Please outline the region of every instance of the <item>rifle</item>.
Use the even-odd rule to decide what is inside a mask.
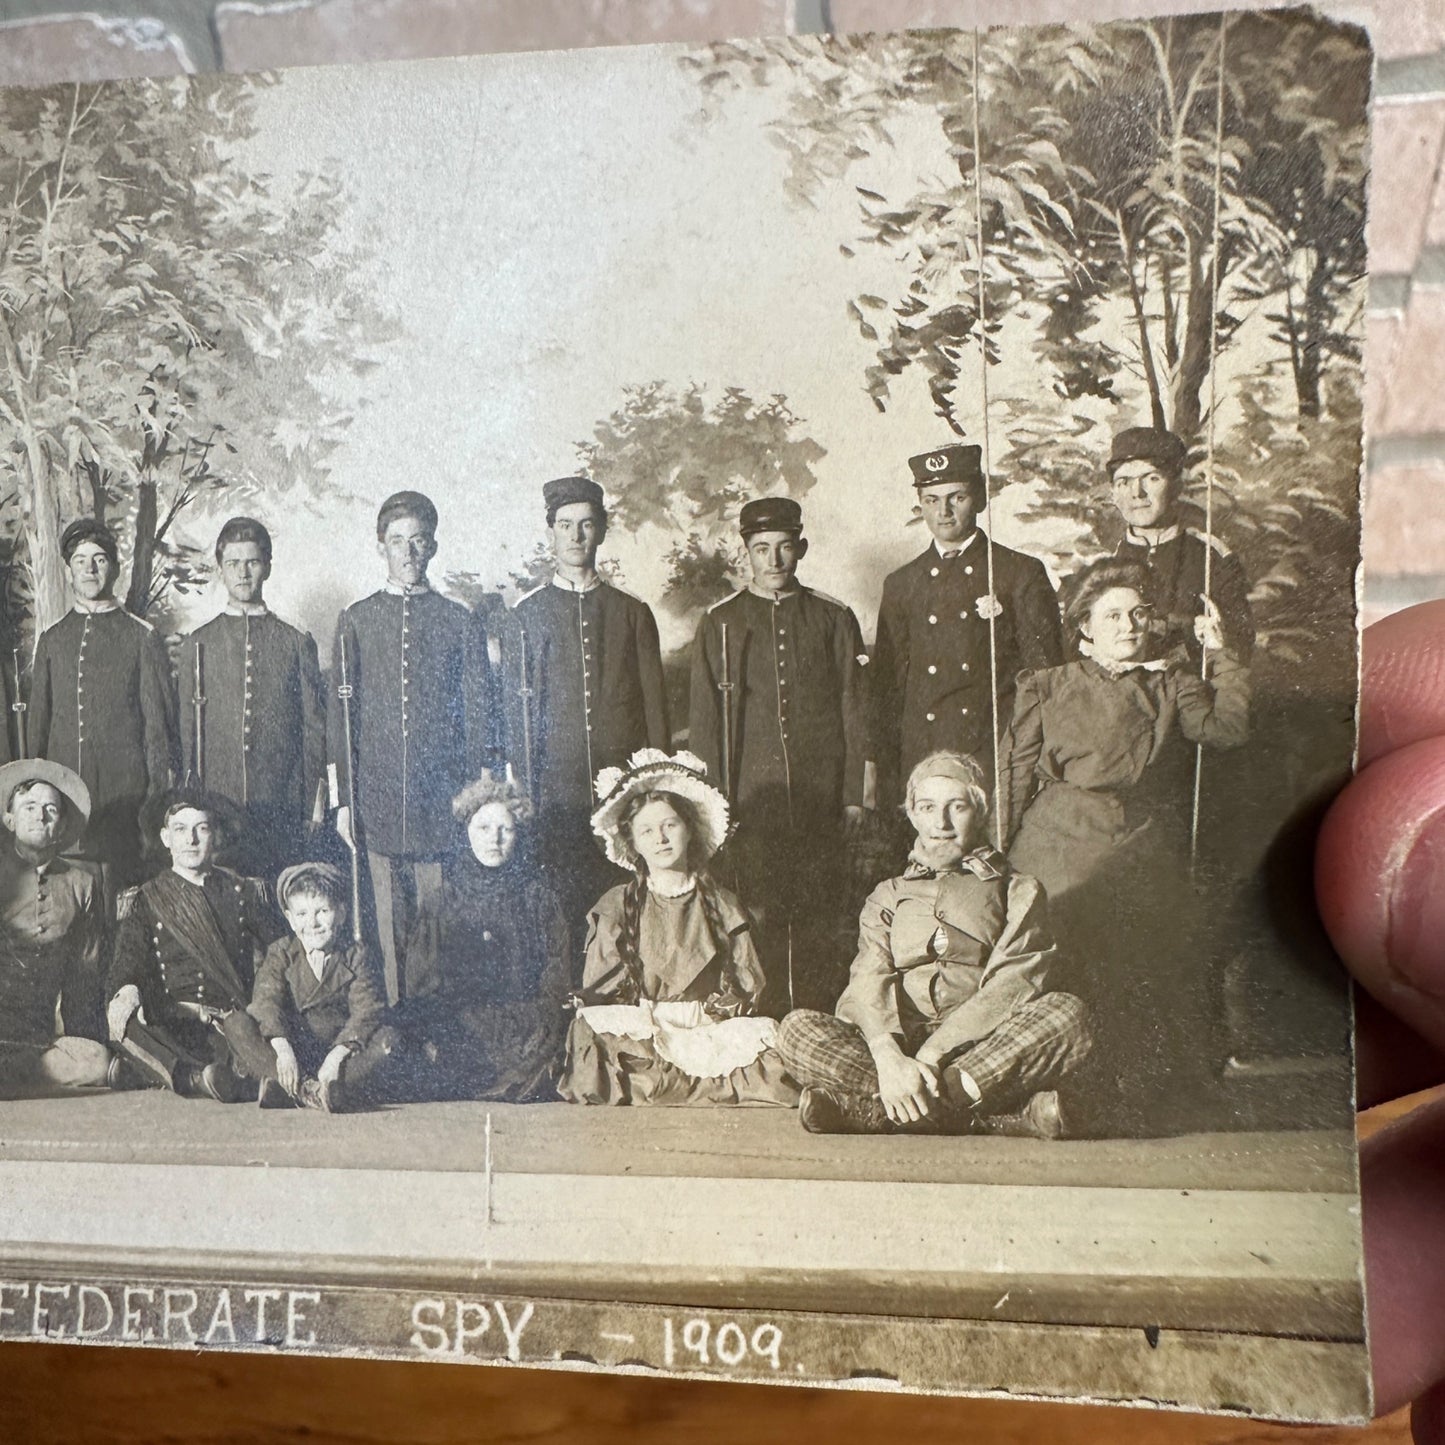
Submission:
[[[357,840],[359,824],[355,775],[356,765],[351,704],[354,690],[348,678],[346,638],[343,632],[340,642],[340,664],[341,680],[336,693],[342,704],[344,742],[346,751],[348,808],[351,822],[349,838],[342,838],[350,853],[351,871],[351,900],[352,930],[354,942],[362,943],[360,858]]]
[[[531,703],[534,692],[530,682],[527,633],[525,629],[520,629],[520,681],[518,692],[522,707],[523,748],[524,752],[523,763],[524,782],[528,799],[535,806],[533,745]]]
[[[28,747],[26,719],[27,704],[22,700],[21,679],[21,669],[19,649],[15,648],[12,653],[13,657],[15,692],[11,710],[16,715],[19,757],[22,761],[28,757]]]
[[[721,740],[720,779],[722,791],[728,802],[732,803],[732,728],[731,695],[735,685],[731,680],[728,625],[725,621],[721,626],[721,680],[716,684],[721,700]]]
[[[188,781],[193,780],[196,787],[204,788],[204,709],[206,702],[204,691],[204,645],[198,641],[194,643],[194,683],[193,702],[195,710],[192,766],[189,772]]]

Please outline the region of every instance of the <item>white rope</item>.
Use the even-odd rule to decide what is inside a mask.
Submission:
[[[1218,318],[1220,306],[1220,272],[1224,103],[1224,85],[1228,13],[1220,14],[1218,70],[1216,89],[1216,122],[1211,266],[1211,315],[1209,369],[1209,414],[1206,432],[1207,437],[1205,515],[1204,596],[1206,603],[1212,603],[1212,568],[1214,532],[1215,450],[1216,436],[1217,394]],[[1204,752],[1203,743],[1196,743],[1196,753],[1191,818],[1190,849],[1191,869],[1197,859]],[[1201,642],[1201,678],[1207,680],[1209,646]]]
[[[985,494],[986,556],[990,666],[994,833],[996,846],[1002,851],[1002,785],[1000,749],[998,662],[996,616],[998,608],[995,588],[988,375],[982,184],[983,177],[979,95],[979,33],[975,28],[972,38],[972,89],[975,213],[977,323],[980,351],[982,424],[981,447]]]

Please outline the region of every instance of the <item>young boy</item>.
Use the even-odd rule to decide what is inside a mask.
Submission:
[[[369,949],[347,937],[347,883],[340,869],[326,863],[302,863],[285,869],[278,878],[277,897],[293,936],[273,942],[260,965],[249,1010],[276,1055],[276,1075],[262,1082],[259,1102],[262,1108],[286,1107],[294,1103],[337,1113],[363,1100],[376,1101],[400,1044],[400,1035],[384,1022],[386,1008]]]

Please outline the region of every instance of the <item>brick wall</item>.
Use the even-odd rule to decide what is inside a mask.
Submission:
[[[252,0],[96,0],[92,5],[0,0],[0,84],[28,83],[524,49],[907,26],[1036,23],[1209,8],[1202,0],[876,0]],[[1371,439],[1365,533],[1367,614],[1371,617],[1445,591],[1445,389],[1435,371],[1445,354],[1445,4],[1438,0],[1340,0],[1322,7],[1369,25],[1379,54],[1370,231],[1372,277],[1367,322],[1367,415]]]

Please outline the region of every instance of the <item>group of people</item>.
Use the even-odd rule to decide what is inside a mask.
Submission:
[[[115,601],[115,537],[94,518],[71,523],[61,541],[75,608],[40,637],[0,793],[0,1092],[162,1086],[187,1095],[334,1110],[419,1098],[798,1105],[804,1127],[825,1132],[1068,1132],[1069,1093],[1117,1104],[1198,1059],[1202,980],[1161,959],[1157,925],[1180,918],[1193,745],[1235,746],[1247,736],[1253,629],[1243,571],[1219,541],[1185,525],[1185,444],[1167,431],[1135,427],[1116,436],[1107,469],[1124,530],[1117,552],[1066,580],[1061,604],[1041,561],[993,542],[977,525],[988,495],[978,448],[957,443],[910,459],[910,474],[930,546],[886,579],[871,654],[852,609],[798,580],[809,545],[799,504],[786,496],[749,500],[738,516],[749,581],[703,615],[692,650],[686,750],[677,751],[653,611],[597,571],[609,519],[602,488],[584,476],[547,482],[543,495],[555,573],[511,608],[471,611],[430,588],[439,516],[420,492],[387,497],[376,520],[385,584],[340,614],[326,679],[313,639],[268,610],[271,537],[255,519],[232,518],[215,543],[226,608],[174,648]],[[859,855],[875,863],[862,900],[853,889]]]

